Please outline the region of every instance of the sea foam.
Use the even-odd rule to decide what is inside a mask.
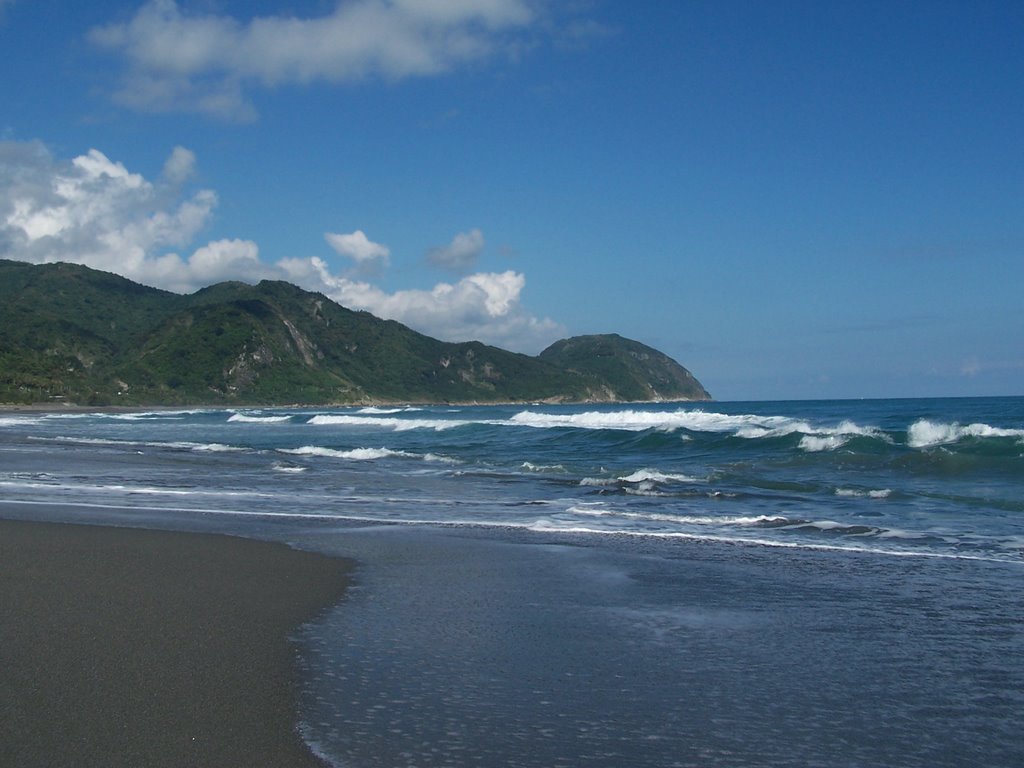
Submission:
[[[411,412],[422,411],[422,408],[409,406],[386,408],[374,406],[368,406],[359,409],[355,413],[367,415],[388,415],[405,412]]]
[[[236,412],[228,418],[228,422],[253,423],[275,423],[286,422],[290,420],[290,415],[285,415],[265,416],[240,413]]]
[[[926,419],[920,419],[910,426],[907,438],[909,446],[915,448],[925,448],[954,443],[966,438],[1018,438],[1024,440],[1024,429],[1011,429],[997,428],[981,423],[974,423],[964,426],[957,423],[934,422]]]
[[[304,446],[296,449],[279,449],[281,453],[303,456],[313,456],[360,461],[376,460],[386,458],[424,458],[419,454],[384,448],[359,448],[347,450],[340,450],[316,446]]]
[[[670,474],[651,469],[641,469],[629,475],[618,478],[621,482],[632,483],[642,483],[646,481],[658,483],[676,482],[689,483],[699,482],[699,479],[681,474]]]
[[[390,417],[380,417],[368,415],[318,415],[309,419],[307,424],[317,426],[341,426],[380,427],[387,428],[397,431],[404,431],[418,429],[431,429],[440,431],[473,423],[468,421],[436,419],[406,419]]]
[[[841,488],[835,489],[835,495],[839,497],[854,498],[861,498],[884,499],[889,497],[892,493],[892,489],[881,489],[864,491],[859,489]]]
[[[609,412],[587,412],[572,414],[555,414],[531,411],[518,412],[508,420],[508,424],[538,428],[573,428],[595,430],[600,429],[634,431],[658,430],[669,431],[684,429],[695,432],[730,433],[739,438],[756,439],[782,437],[792,434],[801,434],[821,439],[809,442],[804,446],[805,450],[824,450],[837,447],[853,436],[865,436],[887,440],[885,433],[874,427],[866,427],[845,419],[837,427],[817,427],[804,420],[781,416],[767,416],[748,414],[735,415],[695,410],[681,409],[673,412],[628,410]]]

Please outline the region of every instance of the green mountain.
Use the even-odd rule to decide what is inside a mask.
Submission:
[[[322,295],[283,282],[221,283],[186,296],[146,287],[109,273],[67,263],[36,265],[0,259],[0,402],[20,403],[61,401],[92,405],[215,404],[301,404],[403,402],[604,401],[614,400],[707,399],[707,394],[686,370],[655,350],[617,336],[579,337],[559,342],[535,358],[475,342],[448,343],[420,334],[397,322],[346,309]]]
[[[596,378],[604,382],[608,399],[627,401],[688,400],[710,400],[710,395],[691,373],[665,354],[641,343],[621,337],[617,334],[572,337],[556,342],[542,352],[539,359],[569,371]]]

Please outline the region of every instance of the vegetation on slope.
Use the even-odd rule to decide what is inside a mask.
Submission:
[[[601,380],[608,389],[607,399],[628,401],[673,400],[710,400],[710,395],[690,372],[663,353],[641,343],[614,334],[571,337],[556,342],[542,352],[539,358],[565,369]]]
[[[186,297],[142,286],[114,275],[71,264],[36,265],[0,260],[0,402],[71,402],[94,405],[430,402],[569,401],[624,399],[670,399],[673,395],[662,367],[674,362],[646,346],[655,380],[644,387],[644,366],[632,347],[612,350],[611,356],[634,355],[616,367],[603,357],[600,365],[582,361],[579,341],[559,353],[552,347],[536,358],[477,343],[448,343],[420,334],[398,323],[344,308],[323,296],[283,282],[265,281],[255,286],[235,282],[221,283]]]

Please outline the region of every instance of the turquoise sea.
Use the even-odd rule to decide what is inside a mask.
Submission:
[[[347,600],[295,637],[302,658],[302,735],[335,766],[1024,766],[1024,398],[946,399],[563,406],[221,409],[137,412],[0,414],[0,516],[229,532],[352,557],[360,564]]]

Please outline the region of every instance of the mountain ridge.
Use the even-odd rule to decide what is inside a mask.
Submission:
[[[279,281],[217,283],[185,296],[141,285],[119,276],[70,263],[37,265],[0,259],[0,403],[75,403],[85,405],[211,405],[556,402],[707,400],[711,398],[690,372],[657,350],[614,334],[563,339],[534,357],[477,342],[442,342],[396,322],[344,307],[325,296]]]

